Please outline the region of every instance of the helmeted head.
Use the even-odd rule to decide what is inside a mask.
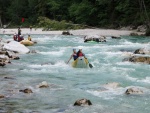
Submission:
[[[79,48],[79,51],[82,52],[82,48]]]
[[[73,52],[76,52],[76,49],[73,49]]]

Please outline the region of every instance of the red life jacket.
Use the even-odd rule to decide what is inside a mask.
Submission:
[[[84,55],[80,52],[78,55],[80,57]]]
[[[17,36],[15,34],[14,37],[13,37],[15,41],[17,40]]]

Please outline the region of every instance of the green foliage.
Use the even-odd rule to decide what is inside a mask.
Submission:
[[[37,27],[44,27],[43,30],[63,30],[74,29],[83,28],[83,26],[81,25],[76,25],[70,22],[66,22],[65,20],[60,21],[52,20],[46,17],[39,17],[38,19],[38,23]]]
[[[150,13],[150,4],[149,0],[0,0],[0,18],[2,21],[2,23],[6,24],[10,22],[14,25],[18,25],[27,26],[28,24],[33,25],[33,24],[37,24],[37,18],[40,17],[46,17],[51,19],[50,25],[55,29],[61,29],[72,28],[72,26],[64,24],[64,23],[68,23],[65,21],[71,21],[74,23],[79,24],[83,24],[91,26],[103,27],[107,27],[135,25],[136,26],[147,23],[149,21]],[[25,23],[21,23],[21,17],[25,18]],[[39,25],[45,24],[43,23],[39,23]],[[80,26],[76,26],[77,29]],[[48,25],[44,25],[42,26],[46,26]],[[46,18],[45,21],[47,21]],[[58,25],[56,24],[59,23]]]

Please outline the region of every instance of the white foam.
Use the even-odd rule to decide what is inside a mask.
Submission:
[[[128,75],[126,75],[126,78],[129,80],[133,81],[137,81],[138,78],[131,77]]]
[[[109,89],[105,91],[97,91],[87,90],[87,92],[94,95],[95,96],[101,97],[107,100],[107,99],[110,100],[108,99],[112,99],[116,98],[117,95],[121,95],[124,94],[124,88],[118,88],[116,89]]]
[[[146,78],[141,80],[137,80],[137,82],[141,82],[148,83],[150,84],[150,77],[146,77]]]
[[[51,55],[62,56],[64,52],[64,50],[59,50],[61,51],[56,51],[44,52],[39,52],[40,54],[47,55]]]

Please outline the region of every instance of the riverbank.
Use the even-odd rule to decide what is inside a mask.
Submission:
[[[132,33],[137,33],[138,35],[145,34],[141,32],[137,32],[134,30],[121,30],[105,29],[80,29],[78,30],[69,30],[70,33],[74,35],[96,35],[111,36],[128,36]],[[42,28],[34,29],[34,27],[31,31],[29,28],[21,28],[22,32],[23,35],[28,34],[46,34],[57,35],[61,35],[63,31],[62,30],[58,31],[42,31]],[[18,29],[0,29],[0,34],[7,34],[11,35],[18,32]]]

